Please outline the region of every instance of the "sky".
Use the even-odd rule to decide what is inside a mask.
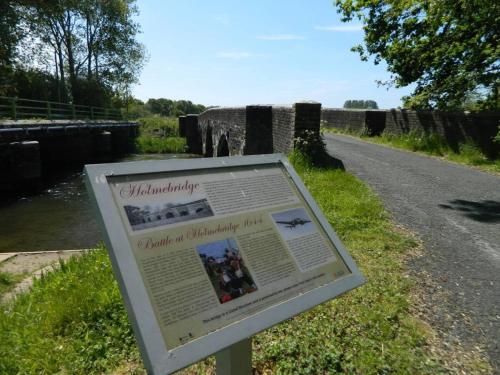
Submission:
[[[198,104],[226,106],[240,106],[252,104],[290,104],[304,100],[312,100],[322,103],[324,107],[342,107],[345,101],[351,99],[375,100],[381,108],[393,108],[401,105],[401,97],[410,93],[410,88],[395,89],[377,86],[376,80],[388,80],[390,76],[384,64],[374,65],[372,61],[362,63],[358,54],[350,51],[351,47],[362,42],[363,32],[359,22],[342,23],[331,0],[253,0],[249,1],[233,0],[137,0],[140,15],[136,18],[142,29],[139,39],[146,47],[149,58],[140,76],[139,83],[133,89],[133,96],[145,101],[150,98],[186,99]]]
[[[208,257],[211,256],[215,258],[216,260],[224,257],[226,249],[230,249],[237,253],[238,249],[237,245],[234,239],[231,238],[227,239],[216,241],[210,243],[197,246],[197,250],[200,254],[204,254]]]

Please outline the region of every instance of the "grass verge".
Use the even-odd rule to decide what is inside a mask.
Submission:
[[[140,135],[136,140],[136,151],[139,153],[181,153],[185,152],[186,146],[186,141],[184,137],[179,137],[178,130],[178,122],[177,118],[169,117],[145,117],[138,120],[141,125]]]
[[[136,148],[137,152],[142,153],[181,153],[185,152],[186,146],[186,142],[185,138],[179,137],[174,137],[160,138],[152,137],[148,135],[140,135],[136,140]]]
[[[301,177],[368,280],[366,284],[340,298],[324,304],[257,335],[254,339],[254,366],[258,373],[329,374],[342,373],[365,374],[438,374],[444,372],[438,358],[429,353],[427,328],[411,312],[413,282],[405,273],[404,258],[418,245],[412,237],[396,229],[388,218],[378,198],[362,183],[351,175],[339,170],[314,168],[301,154],[291,154],[291,159]],[[105,250],[102,248],[62,263],[60,269],[35,281],[31,291],[0,307],[0,373],[79,373],[86,374],[143,372],[137,348]],[[184,374],[214,373],[212,357],[183,371]]]
[[[0,272],[0,298],[6,293],[12,290],[18,282],[22,281],[26,276],[25,274],[13,274],[1,271]]]
[[[369,142],[391,146],[397,148],[425,154],[433,156],[441,157],[447,160],[467,165],[476,167],[482,170],[500,174],[500,159],[489,159],[473,142],[467,142],[459,144],[457,150],[454,150],[446,141],[443,137],[438,134],[433,133],[429,134],[423,134],[412,132],[401,135],[396,135],[383,133],[381,136],[367,136],[354,131],[336,129],[332,128],[323,128],[324,131],[355,136]]]

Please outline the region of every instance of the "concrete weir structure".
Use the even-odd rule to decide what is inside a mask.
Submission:
[[[52,121],[23,121],[0,121],[0,191],[18,190],[32,186],[40,180],[44,171],[59,168],[66,165],[108,161],[117,156],[133,151],[134,140],[138,133],[138,124],[133,122],[60,120]]]
[[[288,153],[293,147],[293,140],[305,131],[320,132],[321,103],[306,101],[287,106],[267,105],[250,105],[242,107],[217,107],[209,109],[199,115],[180,116],[179,121],[179,134],[186,137],[189,152],[201,154],[207,157],[218,156],[265,154],[277,152]]]

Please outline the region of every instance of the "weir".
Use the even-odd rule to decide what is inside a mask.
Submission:
[[[134,148],[134,141],[138,134],[139,125],[135,122],[121,121],[86,121],[68,120],[44,121],[23,120],[19,121],[0,121],[0,191],[7,191],[28,190],[37,186],[45,173],[71,165],[82,165],[86,163],[105,162],[124,154],[132,152]]]

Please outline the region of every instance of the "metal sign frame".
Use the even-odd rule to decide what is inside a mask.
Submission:
[[[250,337],[272,326],[334,298],[364,283],[364,278],[334,231],[286,157],[280,153],[267,155],[241,156],[226,157],[133,162],[85,165],[86,185],[98,213],[99,221],[112,264],[139,346],[144,363],[149,374],[158,375],[174,372]],[[337,249],[339,254],[351,273],[337,280],[255,313],[245,318],[171,350],[167,349],[131,247],[118,208],[114,201],[107,178],[112,176],[133,175],[168,172],[185,172],[205,170],[216,172],[228,167],[251,167],[261,165],[283,166],[329,238]]]

